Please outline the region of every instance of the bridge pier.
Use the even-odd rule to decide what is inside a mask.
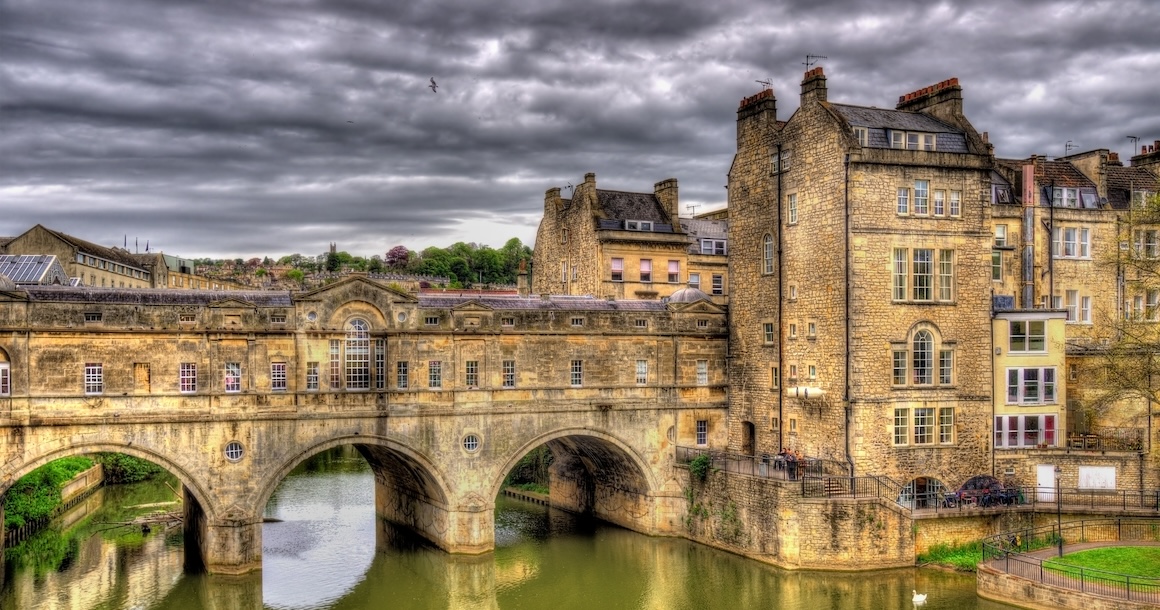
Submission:
[[[248,515],[229,512],[223,518],[211,519],[188,488],[183,488],[184,522],[186,553],[186,569],[194,571],[201,569],[212,574],[238,575],[261,569],[261,521]]]

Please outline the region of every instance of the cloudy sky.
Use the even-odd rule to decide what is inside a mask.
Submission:
[[[546,189],[578,182],[593,170],[602,188],[647,192],[663,178],[678,178],[682,203],[703,211],[724,205],[725,174],[732,158],[736,103],[772,79],[781,119],[795,110],[806,54],[823,55],[831,101],[892,108],[899,95],[956,75],[963,84],[967,116],[980,131],[989,131],[999,156],[1062,155],[1069,140],[1079,150],[1106,148],[1131,156],[1130,134],[1148,143],[1160,138],[1160,7],[1155,0],[1056,2],[1026,0],[757,2],[750,0],[0,0],[0,235],[17,235],[37,222],[106,245],[138,244],[193,258],[322,253],[331,241],[352,254],[370,256],[400,244],[416,249],[468,241],[499,247],[512,236],[532,244]]]

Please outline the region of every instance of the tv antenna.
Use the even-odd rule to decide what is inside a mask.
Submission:
[[[689,210],[690,214],[695,216],[697,206],[698,208],[700,204],[687,204],[686,208]],[[757,81],[760,82],[762,81]]]
[[[1071,140],[1068,140],[1065,144],[1065,155],[1063,156],[1067,156],[1070,154],[1070,150],[1076,147]]]
[[[1139,137],[1135,136],[1125,136],[1133,142],[1133,156],[1136,156],[1138,151],[1137,150]]]
[[[806,54],[806,61],[802,63],[806,68],[807,71],[814,65],[816,64],[818,59],[829,59],[825,56],[810,54]]]
[[[761,84],[767,89],[772,89],[772,79],[771,77],[766,80],[756,80],[757,84]]]
[[[574,186],[569,182],[565,188],[569,191],[570,195],[573,194],[574,190]]]

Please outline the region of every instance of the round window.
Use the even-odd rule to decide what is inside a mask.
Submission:
[[[474,434],[469,434],[464,437],[463,442],[463,446],[466,451],[471,452],[477,451],[480,445],[480,440],[478,436]]]
[[[407,314],[404,312],[400,312],[397,314],[397,318],[399,322],[403,322],[406,320]]]
[[[306,316],[308,321],[313,322],[317,320],[317,316],[316,312],[311,311]]]
[[[244,456],[244,450],[242,444],[236,441],[230,441],[225,447],[224,452],[227,459],[232,462],[237,462]]]
[[[670,426],[667,431],[667,437],[670,442],[675,442],[675,426]]]

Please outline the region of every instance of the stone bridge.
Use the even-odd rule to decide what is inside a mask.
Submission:
[[[40,465],[71,455],[113,451],[151,460],[174,474],[183,483],[187,542],[211,573],[240,573],[260,568],[263,508],[284,476],[306,459],[333,446],[354,445],[374,471],[378,516],[411,529],[451,553],[483,554],[494,548],[494,501],[510,469],[532,449],[547,444],[554,458],[550,473],[551,503],[651,535],[679,534],[686,506],[672,456],[674,444],[724,446],[726,402],[726,330],[724,309],[705,300],[688,303],[622,302],[588,298],[409,294],[358,275],[309,293],[134,290],[54,287],[0,288],[0,492]]]

